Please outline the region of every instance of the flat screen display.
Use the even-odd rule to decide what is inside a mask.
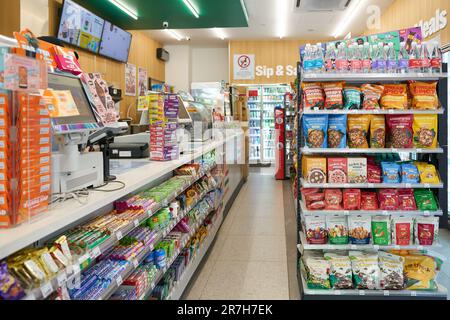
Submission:
[[[125,63],[128,61],[129,52],[131,44],[132,36],[130,33],[118,27],[107,21],[105,21],[102,38],[100,46],[99,54],[113,59]]]
[[[62,13],[58,34],[58,39],[62,41],[81,48],[85,49],[94,53],[98,53],[100,45],[102,33],[104,28],[105,20],[99,17],[71,0],[65,0]]]

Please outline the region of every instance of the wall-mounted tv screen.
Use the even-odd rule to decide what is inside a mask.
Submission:
[[[127,64],[132,38],[132,34],[118,27],[107,21],[105,21],[102,38],[100,46],[99,54],[113,59]]]
[[[102,33],[104,28],[105,20],[99,17],[71,0],[65,0],[64,2],[58,34],[58,39],[62,41],[81,48],[85,49],[94,53],[98,53],[100,45]]]

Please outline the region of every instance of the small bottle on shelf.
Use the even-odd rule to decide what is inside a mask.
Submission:
[[[442,54],[437,41],[434,41],[433,44],[433,48],[431,56],[431,69],[433,73],[441,73],[442,71]]]
[[[398,63],[398,69],[399,73],[404,74],[408,73],[409,63],[409,55],[406,49],[406,43],[404,42],[402,42],[400,48]]]
[[[398,61],[396,56],[396,52],[394,46],[395,45],[391,42],[388,46],[387,57],[387,72],[390,73],[394,74],[397,73],[398,65]]]
[[[322,73],[324,70],[324,57],[322,48],[322,44],[320,42],[316,44],[315,49],[315,72],[318,73]]]
[[[354,73],[361,73],[362,71],[362,57],[360,49],[358,45],[357,44],[353,44],[351,48],[352,48],[350,52],[351,54],[351,72]]]
[[[326,72],[331,73],[335,73],[336,69],[335,62],[336,64],[336,53],[335,49],[333,45],[329,44],[327,47],[327,51],[325,57],[325,64]]]
[[[430,73],[431,71],[431,63],[429,54],[428,45],[427,43],[422,43],[424,44],[420,45],[420,57],[422,69],[423,74],[424,73]]]
[[[421,72],[421,67],[420,54],[418,46],[416,42],[413,42],[411,52],[409,56],[409,73],[417,73]]]
[[[370,46],[368,42],[367,41],[364,45],[360,45],[360,50],[362,53],[362,67],[363,73],[370,73],[371,69],[370,47]]]
[[[387,49],[389,48],[382,43],[381,42],[378,46],[377,65],[377,69],[378,73],[386,73],[387,67]]]
[[[372,62],[371,68],[371,72],[373,73],[377,73],[378,71],[378,64],[377,66],[378,59],[377,61],[378,53],[378,45],[373,45],[371,48],[371,64]]]
[[[337,73],[348,73],[348,63],[347,52],[344,44],[341,43],[338,48],[338,52],[336,62],[336,67]]]

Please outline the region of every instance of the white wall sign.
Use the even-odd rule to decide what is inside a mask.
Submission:
[[[234,57],[234,80],[254,80],[255,78],[255,55],[253,54],[235,54]]]
[[[434,17],[427,21],[426,21],[421,20],[417,25],[416,23],[415,27],[421,26],[423,34],[423,38],[427,38],[440,31],[446,28],[448,23],[447,14],[448,14],[446,10],[437,9],[435,17]]]
[[[265,77],[269,79],[273,77],[295,76],[297,75],[296,71],[296,67],[291,65],[284,66],[282,65],[278,65],[274,70],[274,68],[263,65],[264,66],[257,66],[256,69],[256,75],[259,77]]]

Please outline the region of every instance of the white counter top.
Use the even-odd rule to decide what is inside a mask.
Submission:
[[[181,156],[179,160],[164,162],[157,162],[145,160],[137,160],[149,162],[147,164],[117,176],[117,180],[124,182],[126,186],[121,190],[113,192],[91,192],[86,205],[82,205],[74,200],[70,200],[65,202],[54,205],[48,212],[41,215],[32,221],[10,229],[0,230],[0,260],[28,246],[61,230],[122,198],[144,187],[153,181],[158,179],[171,172],[177,168],[221,146],[239,135],[239,134],[222,139],[208,142],[196,148],[194,153]],[[115,185],[110,188],[117,187]]]

